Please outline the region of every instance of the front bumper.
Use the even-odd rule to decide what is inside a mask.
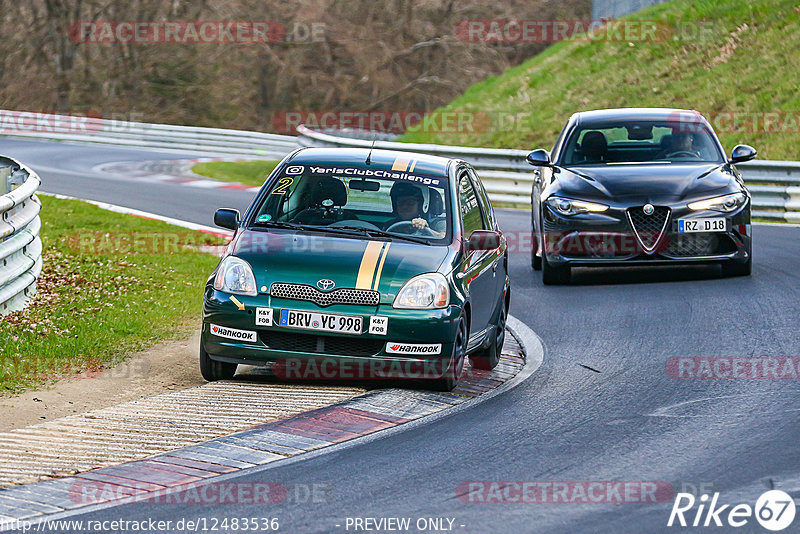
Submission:
[[[201,343],[211,359],[234,363],[258,365],[267,362],[280,362],[286,365],[307,361],[328,362],[335,360],[338,367],[344,362],[364,369],[366,365],[373,374],[379,367],[375,362],[391,363],[399,362],[406,366],[410,362],[419,362],[423,368],[429,362],[441,363],[450,359],[456,334],[457,322],[461,315],[461,308],[455,305],[436,310],[399,310],[386,303],[374,306],[340,305],[320,307],[310,302],[272,299],[266,294],[252,297],[234,296],[245,306],[242,311],[230,299],[230,294],[207,287],[203,310],[203,323]],[[326,314],[357,316],[363,319],[362,333],[358,335],[285,327],[278,325],[281,308]],[[232,339],[214,334],[211,330],[212,325],[256,334],[252,340]],[[385,335],[369,333],[370,319],[375,316],[388,318]],[[256,325],[257,308],[269,308],[273,310],[273,322],[271,326]],[[430,345],[440,345],[440,349],[430,353],[390,353],[389,349],[414,351],[413,347],[428,346],[425,350],[432,350]],[[381,369],[390,370],[391,365],[382,365]]]
[[[628,214],[629,207],[613,207],[602,213],[589,213],[566,217],[557,214],[546,205],[542,205],[544,238],[543,253],[551,265],[587,265],[705,263],[725,261],[744,262],[751,258],[751,233],[750,202],[735,212],[728,214],[712,211],[694,211],[685,206],[669,206],[669,214],[662,231],[657,234],[637,235]],[[725,218],[725,232],[678,233],[678,219]],[[648,251],[642,240],[653,247]],[[647,242],[648,237],[655,240],[655,245]]]

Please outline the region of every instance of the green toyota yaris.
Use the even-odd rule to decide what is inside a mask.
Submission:
[[[236,231],[205,289],[200,357],[202,376],[209,381],[233,378],[238,364],[260,365],[272,361],[275,374],[288,378],[425,380],[436,389],[449,390],[456,386],[467,355],[476,369],[493,369],[500,357],[510,296],[506,244],[485,191],[473,168],[464,161],[396,151],[341,148],[302,148],[288,155],[273,171],[242,218],[237,210],[219,209],[214,216],[216,225]]]

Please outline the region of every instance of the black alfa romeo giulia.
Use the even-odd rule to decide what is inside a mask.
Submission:
[[[571,266],[677,263],[719,263],[726,275],[749,275],[752,267],[751,220],[751,198],[734,164],[750,160],[756,156],[756,150],[746,145],[736,145],[729,158],[707,120],[696,111],[669,109],[613,109],[577,113],[571,117],[561,132],[551,152],[539,148],[528,155],[528,162],[535,167],[532,195],[533,269],[542,271],[545,285],[569,282]]]

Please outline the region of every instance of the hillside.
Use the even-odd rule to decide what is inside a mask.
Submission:
[[[608,107],[673,107],[697,109],[713,122],[727,151],[739,142],[754,145],[761,157],[768,159],[800,159],[800,4],[795,0],[675,0],[628,16],[629,21],[658,21],[657,39],[649,41],[621,41],[612,39],[581,42],[563,41],[500,75],[476,84],[443,110],[473,112],[491,121],[479,121],[475,132],[406,133],[404,141],[476,146],[520,148],[551,147],[561,127],[573,112]]]

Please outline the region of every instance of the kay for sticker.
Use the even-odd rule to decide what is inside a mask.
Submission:
[[[386,335],[388,331],[388,317],[382,316],[372,316],[370,318],[369,333],[372,334],[382,335]]]
[[[257,307],[256,312],[255,322],[256,326],[273,326],[273,308],[267,308]]]

